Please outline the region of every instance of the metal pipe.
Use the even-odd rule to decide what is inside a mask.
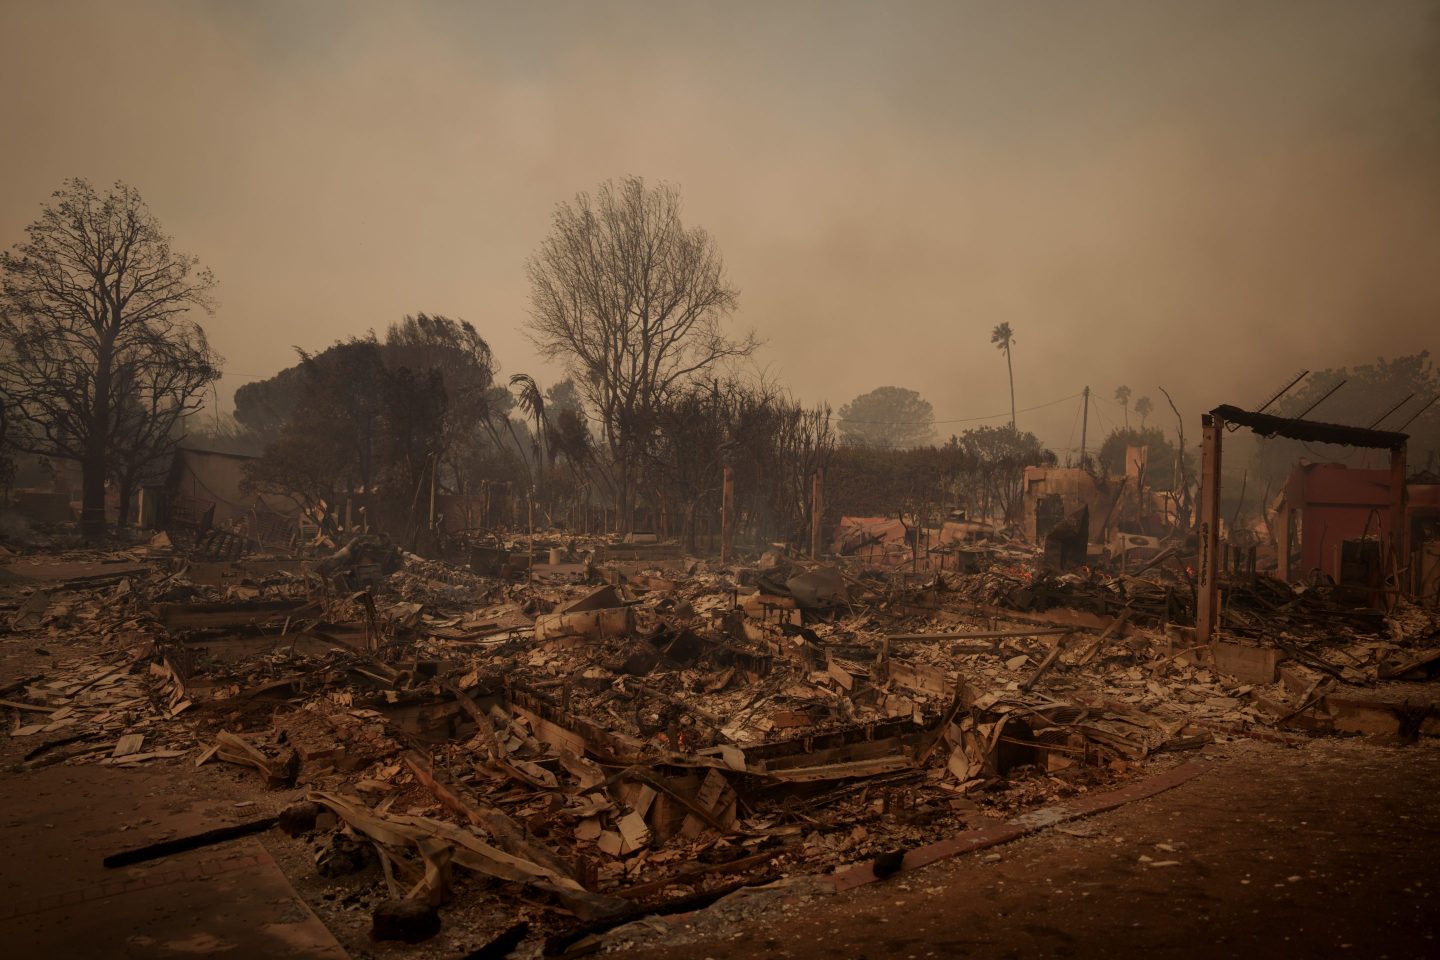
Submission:
[[[1402,407],[1411,399],[1413,399],[1414,394],[1412,393],[1388,410],[1377,419],[1369,425],[1369,429],[1375,429],[1382,421]]]
[[[1262,413],[1286,394],[1302,379],[1311,372],[1307,369],[1302,371],[1297,375],[1285,386],[1276,393],[1264,404],[1255,411],[1257,413]]]
[[[1422,413],[1440,399],[1440,394],[1438,394],[1421,407],[1405,421],[1396,428],[1394,432],[1398,432],[1402,431]]]
[[[1302,419],[1322,402],[1329,397],[1349,380],[1343,379],[1338,382],[1324,394],[1303,411],[1296,419]]]

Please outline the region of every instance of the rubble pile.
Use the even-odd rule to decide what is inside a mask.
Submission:
[[[164,543],[119,555],[60,558],[118,563],[123,571],[41,581],[0,575],[0,608],[16,644],[65,651],[0,690],[13,738],[34,738],[21,770],[45,764],[232,763],[252,770],[266,787],[296,790],[309,812],[297,830],[316,846],[315,871],[373,893],[376,931],[431,931],[435,915],[403,904],[453,905],[458,898],[510,898],[510,918],[557,949],[634,916],[704,903],[740,886],[875,861],[1046,802],[1111,784],[1219,738],[1298,729],[1415,737],[1440,730],[1421,683],[1440,673],[1440,632],[1433,614],[1403,605],[1386,615],[1349,608],[1324,590],[1236,574],[1225,584],[1227,640],[1201,649],[1186,626],[1194,602],[1185,564],[1175,553],[1132,573],[1046,572],[1011,545],[972,573],[874,568],[857,556],[832,567],[769,552],[751,564],[726,565],[599,541],[513,555],[496,548],[469,568],[407,554],[381,537],[357,538],[319,559],[256,557],[215,564],[188,560]]]
[[[1062,573],[1043,571],[1036,573],[1022,566],[993,567],[977,575],[939,574],[930,587],[934,590],[951,592],[964,601],[1021,613],[1059,609],[1080,610],[1113,617],[1128,608],[1135,622],[1157,624],[1194,621],[1194,571],[1160,563],[1146,573],[1128,574],[1092,569]],[[1383,616],[1376,611],[1344,603],[1337,596],[1339,589],[1332,585],[1293,587],[1268,576],[1250,575],[1222,575],[1221,586],[1228,600],[1222,612],[1222,625],[1233,635],[1262,638],[1273,634],[1277,627],[1314,632],[1337,626],[1352,631],[1372,631],[1383,627]]]

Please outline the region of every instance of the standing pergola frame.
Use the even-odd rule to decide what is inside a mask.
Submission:
[[[1198,526],[1199,546],[1196,619],[1197,643],[1208,644],[1216,632],[1219,609],[1219,527],[1221,483],[1222,439],[1228,424],[1246,427],[1262,438],[1276,437],[1390,451],[1389,550],[1385,553],[1391,571],[1399,571],[1407,559],[1406,496],[1405,478],[1407,434],[1255,413],[1229,405],[1220,405],[1202,417],[1202,454],[1199,522]]]

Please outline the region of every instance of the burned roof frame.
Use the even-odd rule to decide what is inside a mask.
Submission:
[[[1223,404],[1210,411],[1210,415],[1226,422],[1247,427],[1260,436],[1268,438],[1278,436],[1301,441],[1329,443],[1355,447],[1394,450],[1402,448],[1408,442],[1408,434],[1293,418],[1289,418],[1247,411],[1232,405]]]

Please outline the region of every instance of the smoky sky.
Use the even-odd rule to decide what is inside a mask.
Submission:
[[[881,384],[917,388],[944,421],[998,414],[1010,407],[1004,359],[988,342],[994,324],[1013,325],[1016,402],[1022,410],[1076,395],[1086,383],[1107,400],[1120,382],[1156,401],[1155,423],[1174,423],[1156,385],[1169,388],[1198,436],[1198,413],[1219,403],[1257,404],[1292,373],[1440,347],[1440,7],[1402,2],[628,3],[0,2],[0,129],[6,133],[0,189],[0,245],[15,244],[47,195],[69,176],[136,185],[177,242],[216,272],[219,308],[204,324],[227,367],[217,398],[227,408],[235,386],[294,362],[293,346],[314,349],[424,310],[469,319],[488,337],[505,371],[557,378],[523,336],[528,294],[523,265],[546,232],[554,203],[628,173],[678,186],[688,220],[715,235],[741,300],[732,322],[766,340],[753,367],[809,402],[842,403]],[[1020,423],[1058,449],[1079,445],[1074,399],[1020,414]],[[1121,416],[1109,401],[1097,403],[1092,438]]]

